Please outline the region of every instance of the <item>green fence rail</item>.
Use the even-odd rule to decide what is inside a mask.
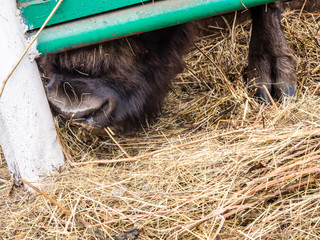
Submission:
[[[121,8],[150,1],[151,0],[64,0],[59,8],[50,20],[47,25],[47,26],[72,20],[88,16]],[[29,30],[40,28],[53,9],[58,2],[55,0],[18,0],[18,6],[21,12],[24,17],[24,21],[27,26]]]
[[[130,7],[103,13],[72,21],[62,23],[45,28],[38,38],[37,43],[37,49],[41,55],[49,53],[59,52],[71,49],[89,45],[109,40],[163,28],[191,21],[236,10],[239,10],[275,1],[276,0],[183,0],[164,0],[160,1],[155,1],[137,5]],[[31,37],[34,33],[29,34]]]

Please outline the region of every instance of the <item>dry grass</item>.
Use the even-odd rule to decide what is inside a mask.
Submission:
[[[250,21],[202,39],[196,44],[198,48],[187,57],[187,70],[177,78],[162,115],[157,122],[131,136],[114,136],[116,141],[123,147],[123,152],[110,138],[80,137],[82,133],[72,127],[60,126],[59,131],[62,144],[69,158],[69,163],[61,174],[52,177],[54,184],[45,191],[70,213],[63,211],[40,194],[30,194],[21,189],[11,189],[10,176],[2,155],[0,159],[0,239],[96,239],[91,230],[98,230],[103,237],[136,228],[141,229],[140,239],[320,239],[320,140],[320,104],[319,91],[314,92],[320,81],[320,70],[316,69],[320,62],[320,14],[302,14],[299,20],[299,13],[286,13],[283,22],[287,38],[296,55],[299,84],[298,101],[277,104],[277,108],[257,105],[246,92],[241,75],[247,61]],[[85,227],[79,223],[79,218],[86,223]],[[119,163],[107,163],[110,159]]]

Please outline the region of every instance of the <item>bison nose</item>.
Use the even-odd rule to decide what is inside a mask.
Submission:
[[[56,114],[62,115],[67,120],[71,119],[76,120],[81,120],[89,118],[97,112],[102,111],[105,118],[110,118],[115,110],[118,102],[118,95],[115,90],[107,86],[104,80],[99,78],[93,78],[87,77],[57,74],[52,74],[50,77],[50,81],[46,88],[47,96],[51,106]]]

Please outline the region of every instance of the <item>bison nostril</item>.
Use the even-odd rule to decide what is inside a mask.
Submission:
[[[116,95],[112,94],[110,95],[109,95],[104,104],[98,109],[90,114],[90,118],[89,116],[87,119],[83,122],[88,125],[97,127],[101,127],[108,125],[114,121],[117,118],[118,98]]]
[[[68,98],[70,105],[77,104],[79,102],[79,98],[76,92],[76,91],[72,85],[68,82],[64,82],[63,85],[63,90],[66,97]]]
[[[104,105],[102,106],[102,110],[103,110],[106,116],[111,116],[115,110],[117,105],[117,101],[116,98],[108,98],[108,99]]]

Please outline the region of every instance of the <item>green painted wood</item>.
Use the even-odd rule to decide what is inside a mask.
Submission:
[[[48,23],[47,26],[71,20],[80,18],[99,13],[121,8],[124,7],[148,1],[149,0],[65,0],[61,5],[57,11]],[[29,30],[40,28],[53,9],[58,2],[55,0],[18,0],[18,6],[23,16],[26,24]]]
[[[105,41],[117,38],[154,30],[194,20],[235,10],[240,10],[245,8],[263,4],[269,2],[276,1],[274,0],[184,0],[165,0],[152,3],[150,3],[94,16],[76,21],[61,24],[44,29],[37,39],[37,49],[41,55],[49,53],[59,52]]]

